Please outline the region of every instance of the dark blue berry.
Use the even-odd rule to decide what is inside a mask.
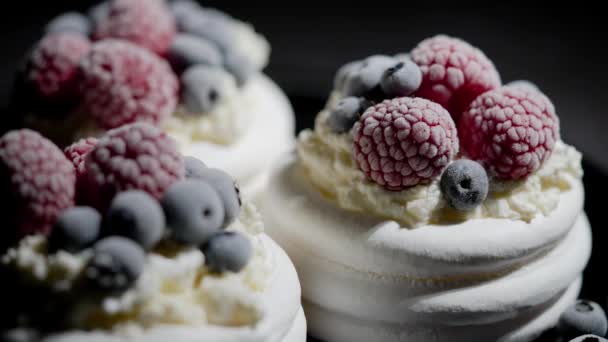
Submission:
[[[222,12],[213,9],[190,7],[190,10],[181,10],[180,14],[180,18],[177,23],[180,31],[198,36],[206,39],[216,44],[225,56],[228,51],[233,51],[235,42],[235,33],[232,19],[227,15]],[[180,5],[188,8],[190,5]]]
[[[399,53],[395,55],[394,54],[394,58],[398,61],[411,61],[411,57],[409,53]]]
[[[98,239],[101,225],[101,216],[98,211],[90,207],[76,207],[65,210],[59,217],[50,236],[49,244],[51,251],[64,250],[73,253],[78,252],[92,245]]]
[[[207,241],[210,237],[221,230],[224,224],[225,212],[221,199],[216,190],[206,181],[188,179],[176,183],[168,189],[161,201],[167,220],[167,224],[172,236],[177,242],[192,245],[201,245]]]
[[[201,177],[208,168],[202,161],[194,157],[190,156],[184,156],[185,174],[185,179],[196,179]]]
[[[181,73],[188,68],[194,65],[203,64],[201,65],[218,66],[223,65],[223,59],[221,53],[215,44],[203,38],[189,34],[180,33],[176,36],[168,52],[167,57],[173,67],[177,72]]]
[[[197,176],[193,178],[207,182],[218,194],[224,207],[225,213],[223,228],[225,228],[235,220],[238,216],[240,211],[241,201],[238,188],[234,180],[230,175],[223,171],[216,169],[207,168],[207,169],[201,171]]]
[[[238,272],[244,268],[252,257],[253,251],[251,243],[247,238],[240,234],[233,232],[223,232],[212,236],[202,249],[205,256],[206,264],[212,272],[216,272],[220,273],[228,271],[233,272]]]
[[[415,63],[410,60],[397,61],[397,64],[387,69],[382,77],[381,86],[384,93],[390,97],[398,97],[409,96],[419,89],[422,79],[422,74],[420,68]]]
[[[345,88],[344,87],[352,72],[358,68],[362,62],[360,61],[351,61],[340,67],[336,73],[334,80],[334,89],[344,93]]]
[[[471,160],[463,159],[452,162],[446,169],[441,177],[440,186],[443,195],[449,205],[455,209],[465,211],[472,210],[484,201],[487,196],[489,188],[489,183],[486,171],[480,164]]]
[[[169,3],[169,8],[173,15],[178,26],[185,20],[186,20],[194,13],[202,9],[200,5],[197,1],[191,0],[174,0]]]
[[[225,55],[224,64],[225,69],[233,75],[239,86],[243,85],[257,72],[257,68],[248,57],[236,51],[232,51]]]
[[[96,288],[103,291],[114,292],[124,291],[130,288],[141,275],[145,266],[146,258],[145,251],[137,244],[131,240],[126,238],[113,236],[103,239],[96,243],[93,249],[93,255],[85,269],[84,274],[85,278]]]
[[[226,71],[220,68],[202,65],[198,65],[189,68],[181,75],[181,96],[185,106],[188,111],[193,114],[203,114],[208,113],[213,110],[218,103],[226,96],[227,79],[231,76]]]
[[[0,334],[0,342],[40,342],[40,336],[38,332],[32,329],[26,328],[16,328],[9,330],[5,331]]]
[[[104,1],[90,8],[87,12],[87,14],[89,18],[93,24],[94,25],[102,20],[107,16],[109,15],[110,9],[110,1]]]
[[[385,71],[396,63],[395,59],[391,57],[382,55],[376,55],[367,58],[360,63],[358,67],[351,71],[344,85],[345,90],[344,95],[347,96],[354,96],[359,97],[364,96],[369,97],[379,90],[380,86],[380,82]]]
[[[559,320],[558,327],[561,336],[567,340],[586,334],[591,334],[601,336],[605,336],[608,329],[608,322],[604,310],[596,303],[584,300],[579,300],[569,307],[561,316]]]
[[[588,334],[586,335],[580,336],[570,340],[569,342],[604,342],[608,341],[608,340],[602,337],[596,335]]]
[[[361,99],[354,97],[347,97],[342,99],[330,110],[330,114],[328,120],[328,124],[333,131],[337,133],[345,133],[349,131],[358,120],[362,111],[362,103]]]
[[[163,237],[165,225],[165,218],[161,207],[158,201],[145,192],[137,190],[133,190],[120,193],[112,200],[104,221],[104,230],[106,235],[114,235],[126,237],[140,244],[144,249],[148,250],[154,248]]]
[[[76,12],[69,12],[60,15],[56,17],[49,22],[45,28],[45,33],[64,32],[73,32],[80,33],[86,36],[90,35],[91,31],[91,23],[88,17],[80,13]]]

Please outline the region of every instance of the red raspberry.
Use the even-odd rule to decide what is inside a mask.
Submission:
[[[478,49],[461,40],[443,35],[439,35],[422,41],[412,52],[411,57],[420,68],[423,74],[422,84],[415,95],[429,99],[440,104],[450,112],[456,122],[462,113],[475,98],[486,91],[497,88],[501,85],[500,77],[492,62]]]
[[[58,216],[66,209],[74,205],[75,183],[76,179],[74,167],[58,147],[35,131],[24,129],[9,132],[0,138],[0,190],[3,197],[3,219],[9,220],[6,229],[16,228],[17,237],[21,237],[31,234],[42,234],[49,235]]]
[[[84,59],[81,66],[83,77],[83,100],[84,109],[91,114],[104,129],[111,129],[126,124],[138,121],[148,122],[154,124],[159,124],[173,113],[177,104],[178,83],[177,78],[166,61],[144,49],[128,42],[117,40],[106,40],[94,44],[91,52],[88,57]]]
[[[472,159],[479,161],[499,178],[506,179],[519,179],[527,176],[540,168],[543,162],[549,158],[556,142],[559,138],[559,121],[555,113],[554,106],[548,98],[538,91],[533,91],[520,87],[504,87],[485,93],[477,98],[463,115],[459,124],[459,132],[464,152]]]
[[[34,95],[45,102],[55,104],[76,103],[78,100],[78,67],[81,60],[91,49],[91,45],[88,39],[81,34],[68,32],[51,33],[43,38],[33,50],[29,58],[26,74],[26,81],[36,94]]]
[[[93,150],[96,145],[98,141],[95,137],[90,137],[85,139],[82,139],[65,148],[64,153],[68,159],[72,162],[75,168],[78,177],[85,173],[85,169],[84,165],[85,159],[89,152]]]
[[[169,186],[184,176],[184,165],[182,157],[178,151],[175,143],[167,134],[156,127],[145,123],[133,123],[107,132],[98,142],[96,146],[88,155],[85,162],[87,185],[87,192],[95,195],[96,201],[88,203],[104,211],[117,192],[133,189],[145,191],[154,197],[160,199]]]
[[[165,55],[176,34],[176,24],[173,17],[163,1],[159,0],[113,0],[111,4],[107,15],[103,16],[97,24],[94,34],[94,39],[99,40],[109,38],[115,38],[127,40],[146,48],[160,55]]]
[[[369,179],[383,186],[389,190],[396,191],[419,184],[424,184],[429,182],[440,174],[458,152],[458,142],[457,133],[454,122],[447,111],[439,105],[428,100],[420,98],[403,97],[384,101],[372,107],[368,108],[354,127],[354,157],[360,169],[365,172]]]

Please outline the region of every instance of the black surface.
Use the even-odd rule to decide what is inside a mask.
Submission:
[[[464,38],[482,49],[494,61],[504,80],[531,79],[554,101],[561,120],[563,138],[585,152],[586,209],[594,230],[594,254],[586,271],[582,296],[604,304],[608,290],[603,284],[603,263],[606,257],[602,244],[606,242],[604,196],[607,192],[608,156],[605,151],[608,144],[608,115],[605,110],[608,105],[605,83],[608,73],[605,63],[607,52],[604,11],[585,5],[568,4],[561,8],[555,5],[534,7],[518,4],[509,6],[493,3],[485,8],[461,2],[392,3],[380,1],[368,2],[366,6],[344,5],[336,2],[304,3],[285,2],[281,4],[253,2],[243,5],[241,1],[205,1],[206,5],[220,7],[237,17],[254,23],[257,30],[266,35],[273,47],[272,61],[266,71],[287,92],[295,107],[299,129],[312,126],[314,116],[323,105],[331,86],[334,72],[344,62],[371,54],[409,51],[421,39],[439,33],[447,33]],[[0,109],[6,105],[13,73],[24,51],[39,38],[43,23],[55,15],[69,9],[85,9],[95,1],[73,0],[42,1],[38,0],[10,1],[11,8],[0,11],[0,40],[2,47],[0,58]],[[11,114],[2,109],[3,122]]]

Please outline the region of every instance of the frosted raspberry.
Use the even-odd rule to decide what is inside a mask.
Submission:
[[[82,139],[65,148],[64,153],[68,159],[72,162],[75,168],[78,177],[85,173],[84,161],[89,152],[93,150],[96,145],[98,141],[95,137],[89,137],[91,138]]]
[[[447,111],[439,105],[426,99],[403,97],[384,101],[372,107],[368,108],[354,127],[354,154],[355,160],[360,169],[373,181],[389,190],[396,191],[420,184],[427,183],[439,175],[458,151],[458,138],[454,122]]]
[[[110,4],[109,11],[107,15],[101,17],[96,26],[93,38],[97,40],[109,38],[115,38],[127,40],[146,48],[158,54],[163,55],[167,52],[172,41],[176,33],[176,25],[173,16],[162,0],[113,0]]]
[[[61,32],[47,35],[35,46],[29,58],[26,74],[26,81],[37,97],[34,101],[41,100],[47,103],[61,104],[78,102],[78,67],[81,60],[91,49],[91,45],[88,39],[81,34],[69,32]]]
[[[423,83],[415,95],[429,99],[440,104],[450,112],[456,122],[462,113],[475,98],[486,91],[497,88],[501,85],[500,77],[492,62],[480,50],[461,40],[443,35],[439,35],[422,41],[411,53],[411,58],[420,68],[423,74]]]
[[[95,200],[88,203],[104,211],[117,192],[134,189],[145,191],[159,200],[169,186],[184,176],[184,163],[174,141],[162,131],[156,127],[145,123],[133,123],[107,132],[98,142],[96,146],[88,155],[85,162],[87,185],[87,192],[95,195]]]
[[[74,205],[75,183],[76,178],[74,168],[59,148],[38,133],[27,129],[8,132],[0,138],[0,193],[3,198],[2,205],[3,219],[9,221],[3,224],[5,230],[16,228],[16,236],[20,237],[31,234],[49,234],[58,216],[66,209]]]
[[[549,158],[556,142],[559,138],[559,121],[555,113],[554,106],[548,98],[538,91],[533,91],[520,87],[504,87],[485,93],[477,98],[463,115],[459,124],[459,133],[464,152],[472,159],[479,161],[499,178],[506,179],[519,179],[527,176],[540,168],[543,162]]]
[[[159,124],[173,113],[177,104],[178,81],[167,62],[148,51],[136,45],[121,40],[106,40],[94,44],[91,53],[83,61],[81,66],[83,77],[83,108],[96,119],[99,125],[105,129],[111,129],[126,124],[138,121],[148,122],[154,124]]]

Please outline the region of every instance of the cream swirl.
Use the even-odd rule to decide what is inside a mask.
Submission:
[[[447,206],[439,188],[438,179],[427,185],[420,185],[398,192],[391,192],[368,180],[355,164],[352,155],[353,138],[351,134],[335,134],[326,122],[330,111],[324,110],[317,117],[314,131],[308,130],[300,134],[297,150],[301,164],[311,181],[324,195],[337,203],[341,208],[354,211],[367,212],[380,217],[395,220],[407,227],[417,227],[429,224],[437,224],[459,222],[475,218],[504,218],[529,222],[538,215],[548,215],[558,204],[561,193],[570,190],[571,179],[578,179],[582,178],[581,154],[574,148],[560,141],[556,145],[553,155],[538,172],[520,181],[502,181],[491,178],[489,197],[473,211],[464,213],[453,210]]]

